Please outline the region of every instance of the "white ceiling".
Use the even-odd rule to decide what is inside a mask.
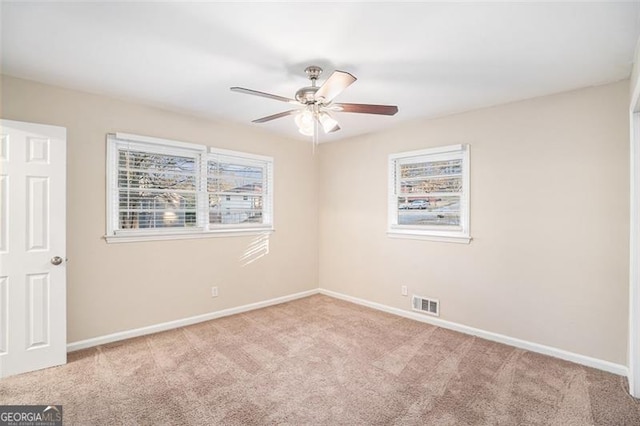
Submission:
[[[335,101],[399,105],[399,113],[392,117],[344,113],[336,114],[343,130],[320,139],[333,140],[375,131],[418,117],[432,117],[624,79],[630,75],[635,46],[640,34],[640,2],[474,3],[441,2],[437,3],[307,3],[119,2],[30,3],[2,1],[1,10],[2,73],[56,85],[126,99],[192,114],[249,124],[254,119],[289,109],[287,103],[231,92],[228,87],[240,86],[290,97],[307,82],[303,69],[313,63],[325,68],[325,79],[335,68],[353,73],[359,79],[339,96]],[[263,124],[250,124],[300,139],[291,116]]]

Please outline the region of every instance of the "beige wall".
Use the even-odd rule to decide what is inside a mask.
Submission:
[[[308,143],[284,139],[246,126],[235,126],[187,116],[126,102],[48,86],[4,76],[1,82],[2,118],[63,126],[67,128],[68,150],[67,254],[70,260],[68,266],[68,338],[71,342],[269,299],[318,287],[317,198],[316,162]],[[269,253],[246,266],[241,259],[256,237],[235,237],[135,243],[107,244],[102,238],[105,232],[105,135],[117,131],[172,139],[271,156],[275,159],[275,231],[269,239]],[[219,298],[210,298],[211,285],[219,286]]]
[[[635,51],[634,60],[630,81],[630,89],[632,96],[640,89],[640,37],[637,42]],[[630,107],[637,107],[637,105],[633,105]],[[636,112],[639,108],[637,108]]]
[[[70,342],[232,307],[320,287],[408,310],[410,299],[400,295],[400,285],[407,285],[412,293],[440,299],[442,319],[626,365],[628,278],[628,81],[526,101],[433,120],[415,121],[385,132],[322,145],[314,158],[307,143],[289,140],[246,126],[236,126],[3,76],[1,92],[3,118],[64,126],[68,129],[68,322]],[[105,244],[105,133],[118,131],[180,140],[275,157],[275,233],[269,238],[269,254],[246,266],[241,258],[256,238],[244,237],[114,244]],[[464,142],[471,145],[471,233],[474,240],[468,245],[390,238],[386,237],[387,157],[389,153]],[[217,284],[221,296],[213,300],[209,288]]]
[[[628,297],[629,149],[628,121],[629,81],[550,96],[438,119],[417,121],[383,132],[320,146],[320,287],[399,308],[410,309],[410,298],[400,296],[400,285],[408,285],[410,293],[441,299],[441,319],[626,365]],[[386,234],[387,156],[391,153],[456,143],[470,143],[471,163],[471,234],[474,239],[469,245],[389,238]]]

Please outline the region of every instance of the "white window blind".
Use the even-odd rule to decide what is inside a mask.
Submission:
[[[389,233],[393,236],[411,236],[444,241],[469,242],[469,184],[468,145],[454,145],[444,147],[394,154],[389,157]]]
[[[247,227],[270,225],[271,221],[271,188],[269,184],[272,180],[272,160],[255,156],[251,158],[233,155],[219,150],[211,149],[207,164],[207,194],[209,206],[209,225],[211,229],[231,227],[241,224]]]
[[[272,229],[272,158],[231,151],[213,150],[208,154],[206,146],[132,135],[116,134],[107,136],[107,170],[108,174],[107,197],[107,240],[134,240],[167,236],[178,238],[182,235],[209,235],[222,232],[241,232]]]
[[[118,229],[123,230],[168,228],[193,228],[197,226],[197,195],[199,172],[198,155],[184,152],[173,153],[130,143],[119,143],[117,149],[117,169]]]

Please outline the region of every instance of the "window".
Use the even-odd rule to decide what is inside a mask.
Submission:
[[[469,228],[469,150],[468,145],[454,145],[389,155],[389,223],[388,232],[390,236],[427,239],[431,240],[468,243],[470,239]]]
[[[261,226],[265,223],[271,223],[271,202],[269,185],[272,180],[272,160],[267,160],[263,157],[250,156],[229,151],[217,150],[212,148],[207,160],[207,197],[209,205],[209,226],[213,229],[235,228],[239,225],[246,227]]]
[[[211,148],[199,145],[126,134],[110,134],[107,138],[107,241],[136,241],[150,239],[194,238],[221,234],[272,231],[272,180],[273,158]]]

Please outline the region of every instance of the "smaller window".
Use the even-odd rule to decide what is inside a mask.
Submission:
[[[443,147],[393,154],[389,156],[389,221],[388,232],[390,236],[466,243],[470,242],[469,225],[469,152],[468,145],[453,145]]]
[[[221,230],[242,227],[247,229],[272,226],[272,200],[273,162],[271,158],[211,148],[207,160],[207,191],[209,206],[209,213],[208,220],[210,230]]]

